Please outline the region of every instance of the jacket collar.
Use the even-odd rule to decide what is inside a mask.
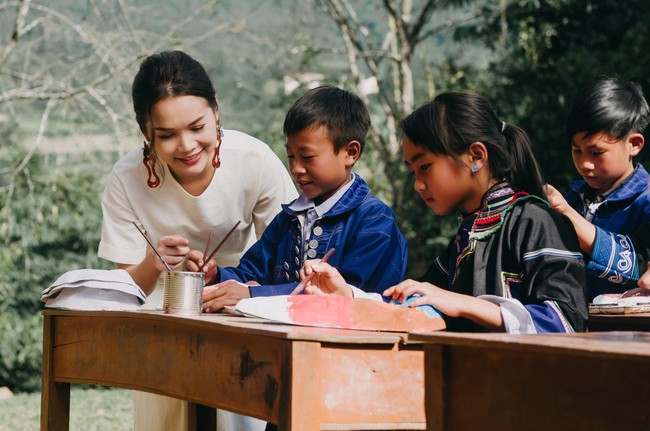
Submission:
[[[339,200],[328,212],[324,214],[324,217],[333,217],[345,213],[354,209],[360,205],[368,196],[370,193],[370,189],[363,179],[356,173],[355,177],[351,186],[343,195]],[[290,216],[295,217],[299,213],[289,208],[295,200],[287,204],[282,204],[282,210]]]
[[[629,199],[634,197],[648,188],[648,184],[650,180],[650,176],[641,164],[637,164],[634,171],[629,178],[616,188],[616,190],[607,197],[607,201],[620,201]],[[589,194],[593,191],[584,180],[573,180],[570,184],[571,189],[581,195]]]

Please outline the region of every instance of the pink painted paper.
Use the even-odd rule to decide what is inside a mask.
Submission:
[[[236,309],[245,314],[279,322],[307,326],[376,331],[408,332],[413,331],[435,331],[444,330],[446,326],[443,319],[429,317],[417,309],[390,304],[366,298],[349,298],[332,295],[294,295],[290,296],[260,297],[244,299],[237,304]]]

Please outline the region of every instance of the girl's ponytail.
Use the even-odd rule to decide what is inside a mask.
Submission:
[[[530,140],[526,132],[518,126],[506,123],[502,133],[505,138],[506,153],[510,155],[511,163],[510,169],[505,175],[509,182],[517,189],[522,190],[542,198],[546,199],[543,189],[544,182],[542,173],[532,151]]]

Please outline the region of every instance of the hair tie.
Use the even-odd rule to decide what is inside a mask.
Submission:
[[[503,133],[505,129],[506,125],[506,122],[504,121],[502,121],[501,133]]]

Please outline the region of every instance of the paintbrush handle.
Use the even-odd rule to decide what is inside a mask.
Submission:
[[[168,271],[171,272],[173,271],[149,239],[146,235],[144,231],[140,229],[140,227],[134,222],[132,222],[133,224],[136,228],[141,234],[152,249],[160,259],[165,266]]]
[[[232,234],[241,222],[242,221],[238,221],[230,230],[220,243],[219,243],[209,256],[204,260],[204,264],[199,268],[199,272],[203,272],[204,269],[207,264],[214,256],[226,241]]]
[[[308,282],[313,278],[316,273],[313,271],[305,277],[296,287],[291,293],[291,295],[295,295],[303,291]],[[326,262],[331,257],[335,250],[335,248],[331,248],[323,257],[318,263],[322,263]]]

